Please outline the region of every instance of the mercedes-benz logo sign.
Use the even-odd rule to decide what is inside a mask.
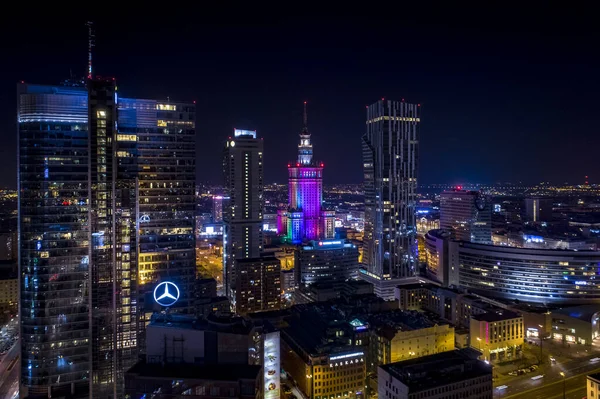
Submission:
[[[173,282],[165,281],[157,285],[154,290],[154,299],[156,303],[164,307],[169,307],[176,303],[180,296],[180,292],[177,286]]]

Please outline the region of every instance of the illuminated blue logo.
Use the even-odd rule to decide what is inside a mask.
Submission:
[[[155,287],[154,294],[154,299],[156,303],[162,306],[167,307],[171,306],[176,303],[180,296],[180,292],[178,288],[174,283],[166,281],[159,284]]]

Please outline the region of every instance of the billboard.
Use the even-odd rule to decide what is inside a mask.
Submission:
[[[264,399],[280,399],[280,372],[281,368],[280,357],[280,332],[272,332],[264,335],[263,366],[263,373],[264,395]]]

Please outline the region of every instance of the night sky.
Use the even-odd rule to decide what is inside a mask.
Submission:
[[[503,19],[470,21],[446,20],[407,21],[352,17],[324,18],[227,17],[202,18],[193,10],[180,15],[145,18],[129,15],[95,18],[97,39],[94,54],[95,74],[116,77],[121,97],[166,98],[197,102],[198,182],[221,183],[221,150],[234,127],[258,130],[265,141],[266,182],[286,182],[286,161],[296,159],[296,147],[302,122],[302,101],[308,101],[309,123],[316,158],[325,162],[325,183],[358,183],[362,181],[361,137],[365,128],[365,106],[383,97],[422,104],[419,183],[491,183],[505,181],[532,183],[541,181],[581,183],[586,173],[592,182],[600,182],[598,162],[600,107],[600,43],[595,21],[557,16],[509,21]],[[68,78],[70,70],[79,75],[85,74],[87,45],[86,16],[66,16],[51,19],[38,16],[4,23],[0,87],[0,187],[16,187],[16,81],[53,84]]]

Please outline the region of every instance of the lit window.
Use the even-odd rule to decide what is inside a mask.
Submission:
[[[176,105],[166,104],[157,104],[157,110],[163,110],[176,111]]]

